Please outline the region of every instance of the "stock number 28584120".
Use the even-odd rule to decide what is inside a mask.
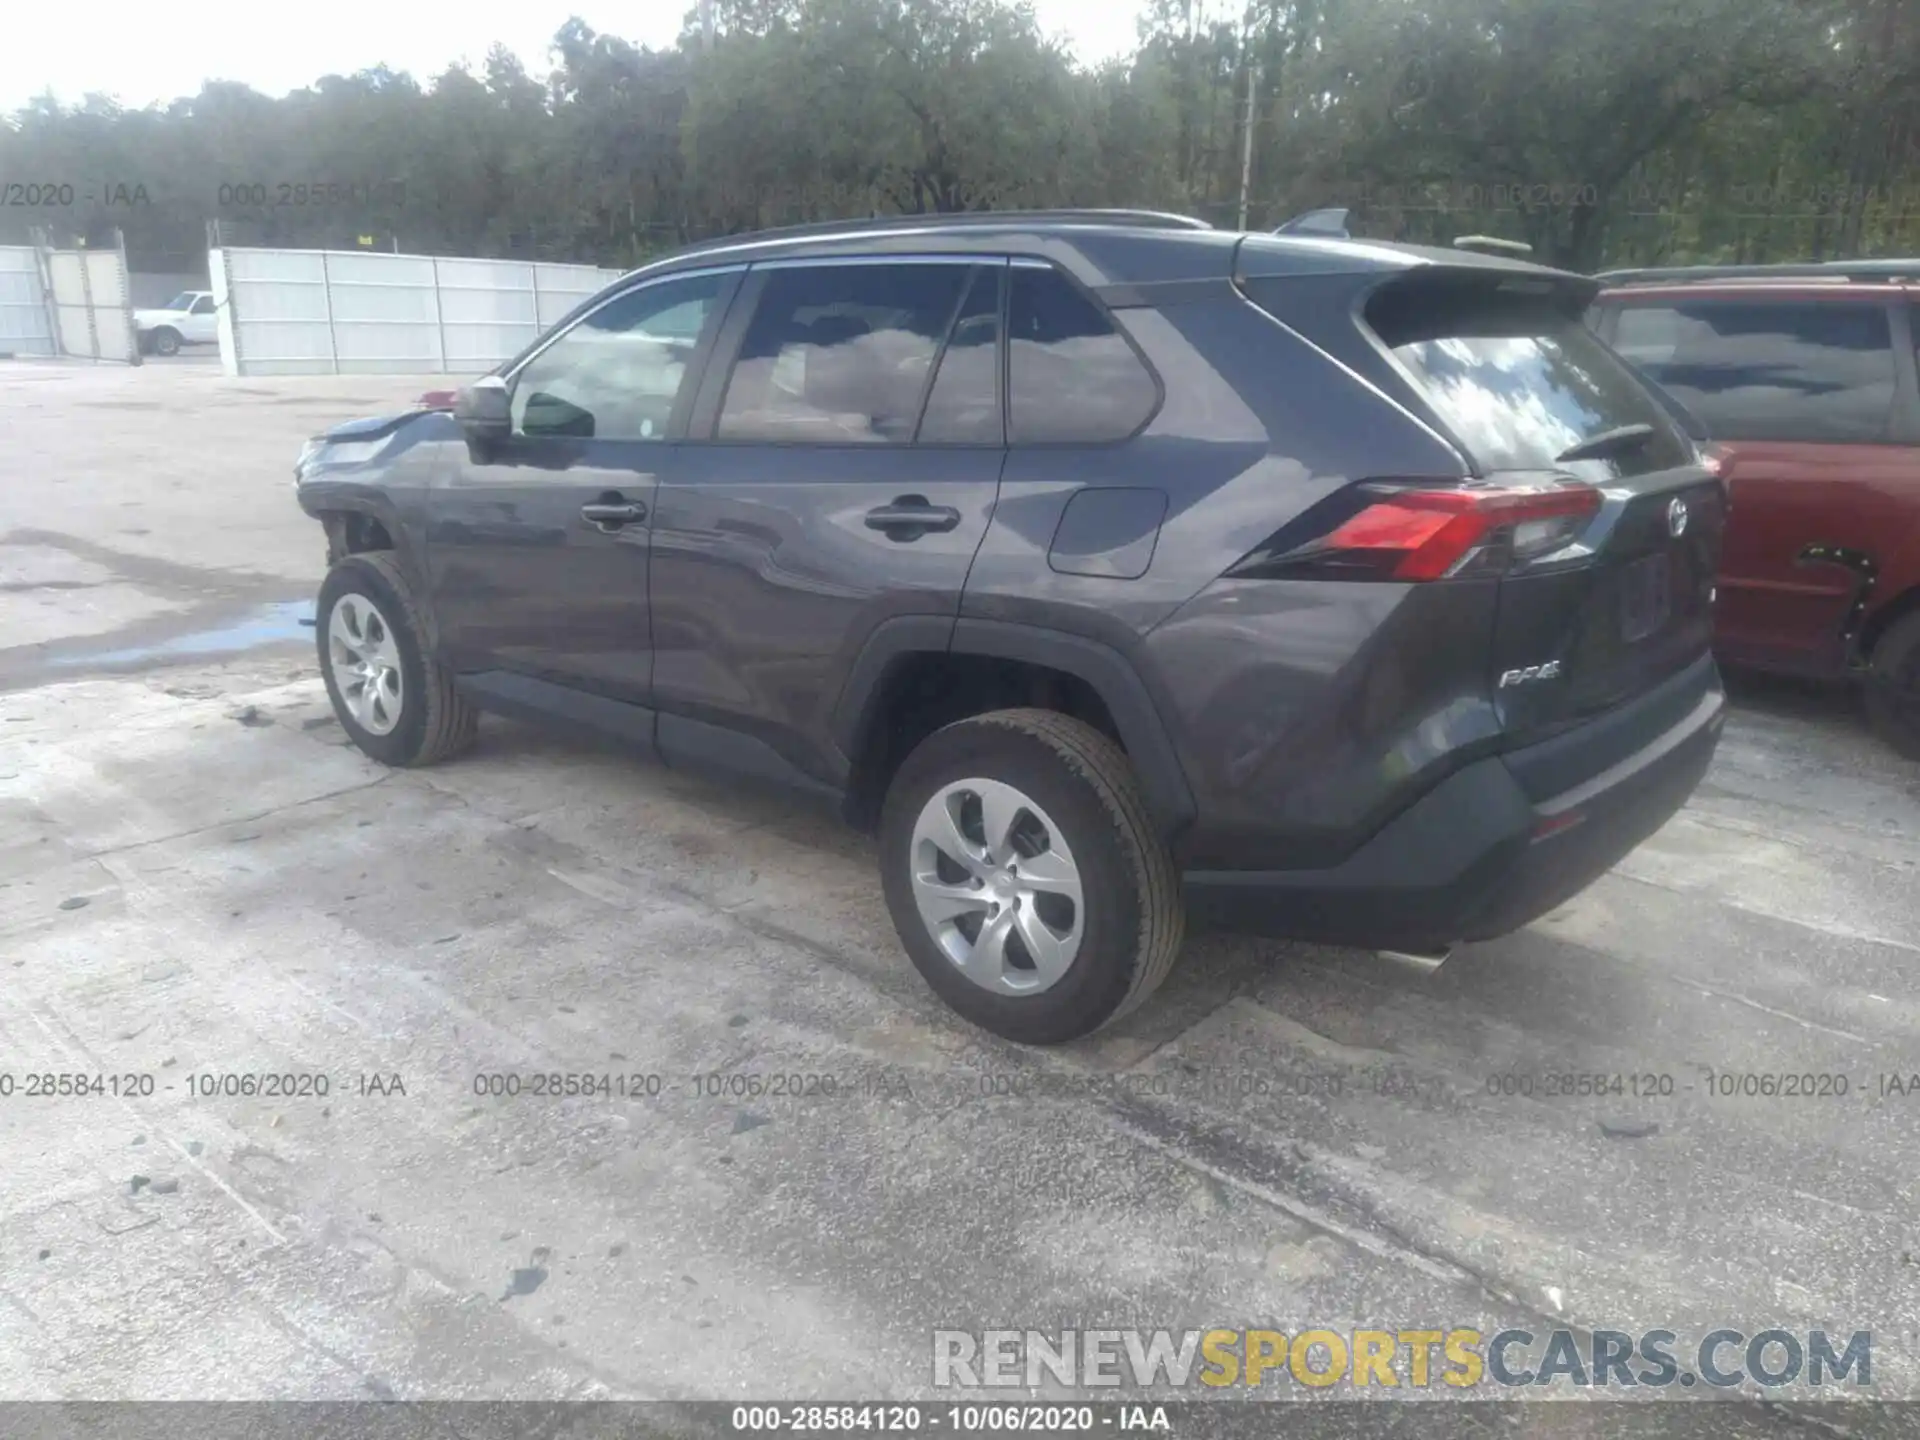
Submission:
[[[18,1075],[0,1071],[0,1100],[24,1099],[95,1098],[146,1098],[154,1095],[156,1088],[155,1076],[146,1073],[30,1072]]]

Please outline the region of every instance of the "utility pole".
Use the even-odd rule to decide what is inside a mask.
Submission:
[[[1255,115],[1255,106],[1259,80],[1259,66],[1256,59],[1249,63],[1246,101],[1243,125],[1243,149],[1239,193],[1237,227],[1241,232],[1247,229]]]
[[[710,54],[714,44],[714,31],[713,0],[699,0],[698,9],[703,41],[703,49]]]

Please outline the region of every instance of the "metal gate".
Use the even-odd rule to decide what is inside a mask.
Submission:
[[[24,247],[0,247],[0,354],[69,357],[138,364],[138,351],[123,244],[117,231],[112,245],[95,248],[53,247],[42,232],[35,232],[35,244]]]
[[[47,249],[43,251],[55,320],[56,339],[62,355],[138,364],[138,351],[124,251],[117,234],[113,248]]]

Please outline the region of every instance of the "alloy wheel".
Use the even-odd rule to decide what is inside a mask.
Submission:
[[[1063,977],[1079,952],[1085,934],[1081,871],[1058,826],[1032,798],[1005,782],[974,777],[946,784],[925,803],[914,825],[909,861],[913,898],[935,943],[965,977],[988,991],[1017,997],[1047,990]]]
[[[328,628],[328,659],[341,699],[358,724],[373,735],[389,735],[400,722],[404,701],[403,676],[400,655],[389,623],[374,603],[360,594],[345,594],[334,603]]]

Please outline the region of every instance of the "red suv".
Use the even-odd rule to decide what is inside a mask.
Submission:
[[[1816,677],[1860,677],[1874,727],[1902,754],[1920,760],[1920,386],[1916,380],[1916,334],[1920,334],[1920,260],[1610,272],[1599,277],[1606,287],[1588,317],[1602,338],[1683,406],[1719,446],[1731,503],[1717,583],[1714,648],[1727,664]]]

